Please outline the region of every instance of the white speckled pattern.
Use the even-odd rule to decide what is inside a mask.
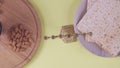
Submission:
[[[99,0],[87,0],[87,9],[89,9]]]
[[[83,18],[82,20],[81,18],[81,20],[77,26],[78,30],[82,32],[82,33],[86,33],[91,32],[94,34],[91,36],[87,35],[86,38],[86,40],[90,42],[94,42],[98,44],[100,47],[104,49],[108,52],[113,56],[117,56],[120,51],[120,44],[119,46],[120,42],[119,43],[120,39],[120,9],[119,11],[120,7],[120,1],[118,0],[108,0],[102,1],[104,0],[100,0],[96,2],[91,8],[92,9],[89,9]]]

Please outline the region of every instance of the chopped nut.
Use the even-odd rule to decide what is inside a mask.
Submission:
[[[18,47],[22,46],[21,45],[21,42],[15,45]]]
[[[23,27],[23,25],[19,24],[21,25],[16,25],[11,27],[9,31],[10,32],[8,37],[9,39],[10,44],[9,42],[10,45],[11,46],[9,46],[12,50],[17,52],[24,51],[28,48],[34,43],[30,33],[28,30]]]
[[[34,42],[32,38],[29,38],[29,41],[32,45]]]

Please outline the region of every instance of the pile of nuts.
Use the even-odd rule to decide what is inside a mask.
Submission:
[[[25,30],[25,26],[24,28],[22,24],[18,24],[20,25],[15,25],[10,28],[8,32],[9,43],[12,50],[16,52],[24,51],[28,48],[33,44],[33,40],[30,32],[26,29]]]

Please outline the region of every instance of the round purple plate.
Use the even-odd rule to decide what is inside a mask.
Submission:
[[[88,50],[92,53],[98,56],[105,57],[113,57],[111,56],[103,50],[96,44],[94,43],[90,43],[85,40],[83,36],[78,36],[78,39],[81,44]],[[87,0],[83,0],[83,1],[80,5],[77,11],[75,16],[74,25],[75,33],[79,33],[76,26],[82,18],[87,11]]]

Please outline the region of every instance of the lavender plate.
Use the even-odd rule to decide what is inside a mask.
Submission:
[[[111,56],[103,50],[96,44],[94,43],[90,43],[85,40],[83,36],[78,36],[78,39],[79,41],[82,45],[83,46],[89,51],[94,54],[98,56],[105,57],[113,57]],[[77,26],[77,25],[82,18],[85,14],[87,11],[87,0],[83,0],[83,1],[80,5],[76,13],[74,20],[74,27],[75,33],[79,33],[76,26]]]

